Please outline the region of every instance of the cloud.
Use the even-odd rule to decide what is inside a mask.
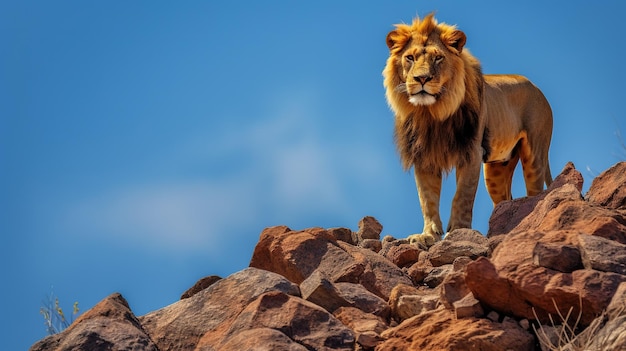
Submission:
[[[271,220],[296,222],[308,216],[347,215],[353,213],[351,187],[380,182],[387,160],[369,144],[352,139],[328,140],[321,131],[325,127],[323,120],[315,119],[317,102],[307,93],[290,93],[276,101],[265,116],[241,126],[233,126],[220,131],[221,137],[201,136],[182,145],[178,151],[171,153],[169,162],[182,169],[200,164],[210,165],[210,171],[200,181],[181,176],[172,180],[146,179],[139,184],[120,186],[86,200],[69,210],[74,231],[94,229],[108,240],[155,249],[192,251],[216,246],[226,237],[232,238],[232,233],[254,230],[257,234],[262,228],[249,228],[256,225],[270,225],[286,223],[266,223]]]

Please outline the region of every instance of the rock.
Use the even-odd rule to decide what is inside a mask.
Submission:
[[[378,345],[383,339],[379,335],[389,327],[379,316],[364,312],[356,308],[348,307],[340,307],[334,314],[334,316],[353,331],[356,338],[356,342],[366,349],[372,349]]]
[[[382,231],[383,227],[375,218],[370,216],[366,216],[361,219],[358,224],[359,230],[358,228],[357,236],[360,240],[359,241],[366,239],[371,239],[380,240],[380,235]]]
[[[595,179],[585,198],[581,197],[582,177],[569,163],[548,189],[537,196],[502,202],[494,210],[487,238],[472,229],[455,230],[429,250],[389,236],[379,240],[382,227],[372,216],[361,219],[358,233],[346,228],[312,228],[296,231],[284,226],[267,228],[261,234],[248,268],[223,279],[214,275],[201,279],[172,304],[136,319],[122,295],[111,295],[81,316],[65,331],[37,342],[30,350],[155,350],[207,351],[228,350],[414,350],[533,350],[537,346],[529,328],[538,319],[542,326],[536,334],[544,342],[553,336],[553,345],[540,345],[544,350],[581,348],[603,350],[626,350],[626,186],[626,162],[621,162]],[[563,345],[562,331],[568,328],[567,324],[579,323],[572,344]]]
[[[478,318],[483,316],[484,312],[480,303],[473,295],[470,291],[466,296],[461,299],[454,302],[453,307],[456,319],[474,317]]]
[[[320,271],[316,271],[312,274],[300,284],[300,290],[302,298],[319,306],[325,309],[330,313],[334,312],[337,308],[351,305],[341,295],[332,283],[327,279],[323,275]]]
[[[190,297],[203,290],[207,288],[219,280],[223,278],[220,277],[215,275],[213,275],[202,278],[197,282],[190,288],[181,295],[181,299],[189,298]]]
[[[356,244],[353,239],[353,232],[348,228],[338,227],[336,228],[332,228],[328,229],[328,233],[337,241],[342,241],[352,245]]]
[[[624,275],[590,269],[579,269],[576,250],[583,256],[582,263],[587,262],[585,268],[590,266],[588,255],[595,251],[597,258],[601,250],[585,249],[585,242],[603,238],[622,243],[626,238],[626,219],[623,213],[588,203],[580,195],[576,172],[570,168],[567,174],[559,175],[547,191],[536,197],[519,200],[532,202],[533,211],[525,216],[502,240],[489,259],[482,257],[466,266],[466,283],[476,298],[486,306],[501,313],[519,318],[534,319],[533,308],[542,322],[547,322],[549,313],[554,316],[561,312],[566,313],[571,307],[573,315],[581,314],[581,326],[585,327],[606,308],[619,284],[626,279]],[[494,212],[492,219],[499,224],[511,218],[496,218],[503,215]],[[558,262],[566,258],[569,262]],[[502,207],[508,206],[504,201]],[[593,235],[594,239],[586,240]],[[580,306],[582,300],[582,313]]]
[[[544,243],[538,242],[533,249],[533,262],[535,265],[566,273],[583,268],[580,251],[576,246]]]
[[[193,350],[200,345],[214,345],[223,339],[223,334],[246,307],[250,303],[266,292],[278,291],[289,295],[300,296],[299,287],[278,274],[254,268],[247,268],[218,281],[209,287],[188,298],[147,314],[139,318],[143,328],[157,345],[159,350]]]
[[[389,304],[391,308],[391,315],[393,319],[399,322],[424,312],[437,308],[439,301],[438,293],[435,291],[421,290],[412,286],[403,284],[399,284],[393,289],[389,300]]]
[[[467,351],[474,350],[491,351],[514,350],[519,351],[534,350],[534,337],[528,332],[524,330],[516,323],[497,323],[487,319],[471,318],[455,319],[453,313],[446,309],[437,309],[416,316],[406,320],[396,327],[388,329],[381,336],[387,340],[375,347],[377,351],[394,350],[444,350]]]
[[[488,256],[489,248],[486,239],[484,245],[480,245],[470,241],[454,241],[445,239],[434,244],[428,251],[428,257],[433,266],[436,267],[448,264],[452,264],[457,257],[465,256],[475,259],[481,256]]]
[[[363,248],[368,249],[374,252],[379,252],[382,248],[382,244],[379,240],[373,239],[363,239],[358,246]]]
[[[590,203],[610,209],[626,209],[626,162],[623,161],[618,163],[602,173],[594,179],[585,197]]]
[[[440,300],[443,305],[448,309],[452,310],[455,302],[460,300],[466,296],[471,293],[465,282],[465,271],[464,269],[460,271],[454,271],[449,274],[445,277],[443,281],[440,285]]]
[[[582,252],[582,263],[586,269],[593,269],[605,272],[612,272],[626,275],[626,245],[607,239],[598,236],[588,235],[580,235],[579,239]]]
[[[230,338],[221,346],[220,350],[244,350],[267,351],[281,350],[290,351],[309,351],[306,347],[294,341],[280,331],[270,328],[255,328],[253,329],[245,330],[241,331]]]
[[[139,349],[149,351],[159,351],[157,347],[143,329],[140,323],[130,309],[128,303],[118,292],[109,296],[84,313],[69,327],[61,333],[49,336],[31,346],[30,351],[74,350],[115,351]]]
[[[582,190],[583,180],[582,175],[575,169],[573,164],[570,162],[564,168],[561,173],[554,180],[550,187],[545,191],[535,196],[516,199],[509,201],[504,201],[496,205],[489,221],[489,229],[486,237],[491,237],[504,234],[511,232],[513,228],[517,227],[530,213],[534,211],[538,203],[543,200],[546,195],[555,189],[563,187],[566,183],[570,185],[573,192],[572,196],[580,198],[580,191]]]
[[[480,246],[488,246],[489,240],[478,231],[466,228],[456,229],[446,235],[445,240],[448,240],[452,242],[459,242],[468,241]]]
[[[432,271],[434,267],[427,258],[427,251],[420,252],[420,256],[417,262],[409,267],[410,268],[405,268],[406,273],[411,279],[414,285],[421,285],[428,274]]]
[[[439,303],[439,297],[435,294],[420,294],[418,295],[404,295],[399,298],[397,305],[398,317],[402,320],[421,314],[425,312],[433,310],[437,308]]]
[[[421,252],[419,248],[414,245],[406,244],[401,244],[396,246],[390,246],[384,254],[384,258],[385,257],[400,268],[410,266],[418,261],[420,252]]]
[[[198,350],[202,347],[212,347],[216,349],[226,349],[221,346],[227,344],[231,338],[235,337],[242,331],[258,328],[268,328],[280,331],[289,338],[308,349],[321,350],[353,350],[355,339],[353,332],[337,319],[325,310],[318,306],[302,299],[279,291],[272,291],[261,295],[241,312],[223,335],[221,342],[213,343],[206,343],[204,338],[198,346]]]
[[[410,278],[403,273],[401,269],[371,250],[360,248],[341,241],[337,241],[326,231],[320,228],[313,228],[300,231],[293,231],[286,227],[275,227],[264,230],[254,251],[250,266],[278,273],[293,282],[299,284],[317,269],[333,283],[342,282],[359,283],[371,292],[386,300],[394,286],[400,283],[410,283]]]
[[[495,311],[490,311],[487,315],[487,316],[485,317],[494,322],[498,322],[500,319],[500,315]]]
[[[359,284],[337,282],[335,286],[342,298],[348,302],[350,306],[358,309],[366,313],[370,313],[382,318],[384,320],[389,320],[390,314],[390,307],[387,302],[378,296],[370,292],[361,285]]]
[[[452,264],[446,264],[441,266],[433,268],[423,280],[424,284],[432,288],[434,288],[441,284],[449,273],[452,271]]]
[[[547,322],[549,313],[555,316],[560,313],[566,313],[571,307],[573,315],[581,314],[581,325],[586,326],[605,309],[617,287],[622,281],[626,281],[626,277],[612,273],[599,272],[594,270],[580,270],[569,273],[563,273],[535,266],[530,259],[515,266],[492,263],[489,259],[481,258],[467,265],[465,282],[477,299],[490,308],[502,313],[520,318],[535,319],[535,312],[542,322]],[[583,308],[581,312],[579,305],[581,300]]]

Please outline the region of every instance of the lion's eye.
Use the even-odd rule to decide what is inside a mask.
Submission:
[[[438,63],[442,62],[444,58],[445,57],[441,55],[437,55],[435,58],[435,62]]]
[[[412,62],[414,61],[414,56],[412,55],[407,55],[406,58],[407,61]]]

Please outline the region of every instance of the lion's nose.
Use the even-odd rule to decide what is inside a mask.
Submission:
[[[415,80],[423,85],[432,80],[433,77],[429,75],[422,75],[418,76],[415,76],[413,77]]]

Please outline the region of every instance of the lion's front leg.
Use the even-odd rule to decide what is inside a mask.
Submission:
[[[436,242],[442,239],[443,232],[442,223],[440,218],[439,209],[440,196],[442,181],[442,177],[441,172],[426,172],[415,168],[415,179],[419,196],[419,200],[422,211],[424,223],[424,228],[422,233],[409,236],[410,243],[420,243],[428,247],[432,246]]]
[[[462,167],[456,168],[456,192],[452,202],[451,214],[447,230],[449,232],[455,229],[464,228],[471,228],[472,223],[473,207],[480,175],[481,165],[480,159],[476,159]]]

